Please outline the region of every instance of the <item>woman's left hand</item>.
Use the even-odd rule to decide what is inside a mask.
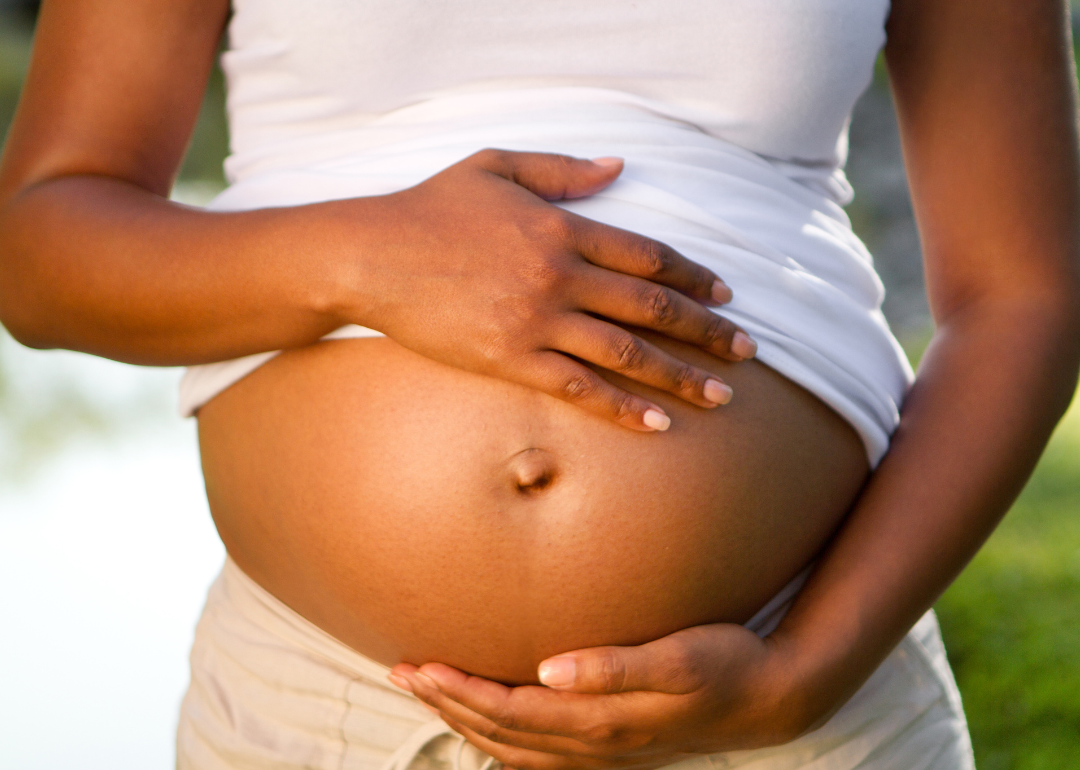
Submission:
[[[590,648],[558,655],[539,664],[539,679],[548,686],[507,686],[434,662],[418,667],[401,663],[391,671],[390,682],[414,693],[468,741],[507,766],[521,770],[568,770],[572,768],[655,768],[697,754],[781,744],[798,736],[806,727],[806,721],[793,704],[803,699],[788,697],[795,682],[789,656],[775,640],[760,637],[736,624],[713,624],[685,629],[641,646]]]

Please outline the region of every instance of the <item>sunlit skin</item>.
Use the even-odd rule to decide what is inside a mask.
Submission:
[[[236,214],[210,214],[169,204],[166,195],[191,130],[228,8],[221,1],[45,0],[28,80],[0,169],[0,320],[27,345],[73,348],[137,363],[184,365],[277,348],[303,348],[346,321],[385,330],[391,339],[323,343],[286,354],[209,403],[199,418],[209,497],[227,548],[253,577],[329,632],[394,668],[394,682],[413,691],[478,747],[516,768],[655,767],[691,753],[776,744],[799,735],[840,707],[972,557],[1020,490],[1074,389],[1080,357],[1076,103],[1066,10],[1062,0],[894,0],[886,52],[923,248],[931,307],[937,326],[889,453],[865,485],[863,451],[848,426],[804,391],[765,368],[704,305],[728,298],[711,274],[640,238],[565,216],[541,199],[590,194],[614,180],[621,166],[495,153],[475,157],[407,192],[385,197]],[[815,571],[780,628],[763,641],[737,624],[824,546]],[[663,609],[648,591],[668,581],[683,588]],[[508,312],[489,301],[526,277]],[[365,592],[381,592],[403,612],[365,606]],[[453,292],[453,303],[426,301],[433,280]],[[483,268],[457,280],[466,254]],[[728,550],[705,566],[702,545]],[[499,684],[535,680],[543,674],[553,686]]]

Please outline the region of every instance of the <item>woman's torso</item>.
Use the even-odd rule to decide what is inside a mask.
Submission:
[[[303,4],[288,0],[234,0],[229,49],[222,58],[228,81],[232,155],[226,165],[232,182],[267,169],[318,157],[318,144],[340,132],[353,132],[355,141],[378,142],[387,135],[375,130],[402,108],[445,96],[539,87],[585,87],[618,91],[660,103],[671,115],[687,119],[709,135],[769,158],[805,165],[826,177],[843,163],[846,150],[844,131],[854,103],[869,82],[875,58],[883,43],[889,0],[559,0],[460,0],[456,2],[320,0]],[[340,151],[332,143],[326,151],[334,158]]]
[[[199,416],[210,507],[227,546],[241,568],[289,605],[351,646],[382,662],[441,660],[484,675],[520,682],[534,678],[535,664],[546,655],[591,644],[640,642],[697,622],[744,620],[807,563],[833,531],[883,447],[910,374],[880,316],[880,285],[837,203],[846,195],[839,166],[848,111],[869,77],[887,6],[882,2],[547,3],[390,4],[248,2],[237,3],[228,68],[234,152],[228,167],[235,183],[217,205],[226,210],[401,190],[483,145],[627,156],[625,178],[597,199],[570,204],[586,216],[658,237],[719,272],[736,290],[730,313],[759,340],[761,362],[730,366],[667,340],[658,343],[724,376],[737,393],[731,405],[707,412],[648,391],[673,417],[674,427],[664,435],[631,433],[541,394],[427,361],[387,340],[334,341],[279,356],[212,399]],[[541,104],[533,114],[519,104],[504,121],[498,107],[520,97]],[[222,366],[226,386],[244,368]]]
[[[839,521],[866,476],[864,449],[849,425],[803,389],[756,362],[723,366],[703,352],[651,338],[691,361],[722,374],[738,394],[728,406],[706,411],[620,379],[619,383],[656,400],[674,420],[663,434],[639,434],[526,388],[433,363],[384,338],[327,342],[279,356],[210,402],[200,413],[200,435],[210,508],[229,552],[246,573],[305,617],[362,653],[383,663],[440,661],[505,681],[533,681],[539,660],[560,652],[603,644],[638,644],[691,625],[721,621],[744,622],[809,562]]]

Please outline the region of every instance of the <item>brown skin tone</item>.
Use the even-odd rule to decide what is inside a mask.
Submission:
[[[1080,351],[1075,100],[1064,6],[1056,0],[895,0],[887,52],[927,263],[928,286],[938,328],[892,446],[780,629],[764,641],[731,622],[698,625],[638,646],[589,648],[575,652],[578,676],[571,686],[510,688],[436,663],[396,668],[399,679],[478,746],[514,768],[655,767],[689,753],[765,745],[790,739],[823,720],[853,693],[982,544],[1023,484],[1074,388]],[[704,412],[636,385],[634,395],[597,379],[537,353],[555,348],[611,370],[603,355],[584,355],[571,339],[531,337],[522,328],[556,334],[560,314],[584,320],[583,310],[639,326],[662,284],[705,302],[712,280],[671,256],[664,268],[653,245],[616,246],[626,235],[605,233],[607,248],[589,248],[588,225],[551,214],[539,198],[594,192],[612,179],[619,168],[489,154],[404,195],[245,214],[211,215],[162,201],[187,139],[225,11],[223,4],[87,0],[44,7],[33,66],[0,173],[0,317],[22,341],[43,346],[63,346],[142,363],[188,363],[310,343],[345,320],[370,325],[427,358],[567,399],[638,430],[648,405],[659,400],[681,425],[703,414],[717,420],[724,410]],[[507,238],[506,217],[533,225],[519,243],[536,265],[557,266],[558,282],[542,282],[508,317],[533,319],[518,327],[483,303],[455,303],[469,317],[441,318],[467,342],[471,330],[503,343],[494,350],[427,348],[421,323],[406,312],[427,260],[444,253],[448,275],[460,264],[453,233],[429,240],[449,212],[444,183],[465,199],[496,195],[506,206],[490,224]],[[676,366],[635,342],[626,374],[703,407],[707,364],[674,343],[648,338],[694,367]],[[595,304],[606,281],[632,276],[654,279],[636,317],[624,317]],[[678,332],[662,313],[649,327],[726,356],[730,327]],[[379,228],[387,215],[415,233],[380,253]],[[590,351],[620,332],[603,329]],[[514,370],[522,355],[535,366]]]
[[[560,651],[604,644],[639,644],[703,622],[744,622],[814,557],[846,512],[868,473],[864,450],[852,428],[809,393],[755,361],[731,365],[656,335],[655,344],[729,380],[740,395],[725,407],[707,411],[623,380],[617,383],[660,403],[674,419],[670,430],[657,434],[635,432],[523,386],[449,367],[413,353],[390,339],[332,341],[282,355],[215,398],[199,412],[202,458],[211,510],[230,555],[244,571],[286,604],[351,647],[386,665],[439,661],[502,682],[537,683],[537,664]]]
[[[653,329],[733,361],[754,356],[754,342],[702,305],[730,301],[731,291],[710,272],[655,241],[571,215],[544,201],[587,196],[609,185],[621,172],[621,162],[600,164],[552,155],[482,151],[413,188],[391,195],[234,214],[211,214],[164,201],[190,134],[228,6],[206,0],[83,0],[44,5],[36,33],[35,52],[0,170],[0,318],[16,339],[35,347],[65,347],[133,363],[175,365],[215,361],[261,351],[302,346],[349,322],[375,328],[430,358],[541,390],[637,430],[663,429],[665,418],[657,405],[610,384],[573,357],[599,365],[707,408],[728,400],[731,391],[708,375],[596,316]],[[660,412],[649,425],[648,409]]]
[[[576,650],[576,680],[558,688],[507,688],[437,664],[396,667],[399,684],[412,689],[476,745],[514,768],[656,767],[685,754],[761,746],[792,739],[820,724],[849,698],[974,555],[1018,494],[1074,390],[1080,351],[1078,175],[1075,86],[1066,5],[1058,0],[894,0],[886,52],[925,257],[928,289],[937,327],[887,454],[778,630],[762,641],[737,626],[718,624],[688,629],[642,646]]]

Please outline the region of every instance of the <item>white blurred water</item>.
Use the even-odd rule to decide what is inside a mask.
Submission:
[[[203,493],[193,422],[180,420],[170,409],[178,371],[141,369],[73,353],[29,351],[0,335],[0,359],[8,381],[6,425],[0,421],[0,460],[19,473],[0,474],[0,767],[4,770],[166,770],[174,765],[173,737],[179,701],[187,682],[187,652],[205,592],[223,560],[223,550],[212,525]],[[71,398],[102,419],[68,439],[48,456],[15,466],[30,439],[14,430],[32,410],[44,410]]]

